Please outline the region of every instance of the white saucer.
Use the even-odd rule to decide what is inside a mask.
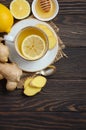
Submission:
[[[8,47],[9,47],[10,53],[9,59],[13,62],[17,63],[20,68],[24,71],[30,72],[34,72],[39,71],[49,66],[54,60],[57,54],[58,50],[58,42],[55,47],[56,48],[52,48],[54,49],[48,51],[45,56],[38,60],[34,61],[29,61],[25,60],[18,55],[15,49],[14,43],[10,41],[5,40],[7,41],[5,42]],[[40,23],[45,24],[50,27],[50,28],[54,33],[56,36],[57,36],[55,32],[52,27],[48,24],[44,22],[42,22],[36,19],[32,18],[30,18],[20,21],[13,26],[10,32],[7,36],[12,37],[14,40],[15,38],[15,37],[19,31],[25,27],[30,26],[35,26],[35,25]]]

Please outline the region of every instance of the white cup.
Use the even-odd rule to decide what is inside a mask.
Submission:
[[[10,35],[9,34],[4,36],[4,40],[9,42],[10,41],[11,43],[12,41],[15,47],[15,49],[19,56],[26,60],[37,60],[44,56],[47,52],[49,47],[49,43],[48,38],[45,32],[40,29],[37,27],[31,26],[27,26],[29,27],[26,27],[20,30],[17,34],[13,40],[13,37]],[[38,59],[30,59],[24,56],[21,49],[22,44],[24,40],[25,39],[29,36],[31,35],[37,35],[43,39],[45,43],[45,49],[42,56],[38,57]]]

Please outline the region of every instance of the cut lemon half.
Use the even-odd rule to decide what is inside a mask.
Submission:
[[[38,24],[35,26],[41,29],[47,34],[49,42],[49,49],[53,49],[58,41],[57,37],[55,36],[53,31],[46,25],[42,24]]]
[[[22,19],[27,17],[28,15],[29,17],[30,11],[30,5],[28,1],[24,0],[13,0],[10,4],[10,10],[12,14],[14,17],[14,18],[18,19]]]
[[[29,60],[34,60],[38,59],[44,55],[46,50],[45,42],[40,36],[36,35],[31,35],[27,37],[23,40],[21,47],[22,54],[25,56],[23,57],[25,57]]]

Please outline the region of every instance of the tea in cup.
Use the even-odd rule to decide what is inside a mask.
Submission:
[[[28,60],[32,61],[37,60],[44,56],[48,50],[49,45],[48,41],[48,37],[47,37],[46,33],[45,33],[40,29],[36,27],[30,26],[29,26],[25,28],[19,31],[19,32],[15,38],[14,42],[15,44],[15,48],[17,52],[20,56],[26,60]]]

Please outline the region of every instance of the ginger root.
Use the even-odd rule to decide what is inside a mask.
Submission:
[[[8,61],[9,52],[9,48],[5,45],[2,43],[0,43],[0,62],[5,63]]]
[[[6,89],[9,91],[11,91],[15,90],[17,86],[17,82],[10,81],[8,80],[6,85]]]
[[[1,63],[0,64],[0,77],[2,77],[6,79],[7,79],[7,83],[6,86],[7,90],[11,91],[15,89],[16,89],[17,85],[20,80],[20,78],[22,74],[22,70],[14,63],[3,63],[5,64]]]
[[[2,80],[4,78],[0,73],[0,80]]]
[[[4,78],[7,80],[6,89],[10,91],[12,91],[16,89],[17,85],[20,80],[21,74],[22,76],[22,70],[16,65],[18,64],[12,63],[6,63],[8,62],[9,52],[9,48],[5,45],[2,43],[3,39],[3,38],[0,37],[0,80]]]

